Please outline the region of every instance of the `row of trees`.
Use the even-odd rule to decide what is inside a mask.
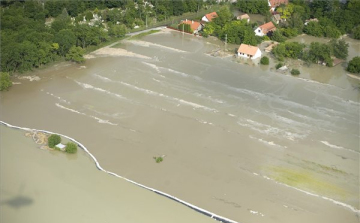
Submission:
[[[285,59],[283,58],[301,59],[307,62],[316,63],[326,63],[327,66],[333,66],[332,58],[334,57],[342,59],[346,59],[348,55],[348,49],[349,45],[343,40],[338,40],[332,39],[329,43],[325,43],[313,42],[308,46],[297,42],[285,42],[280,44],[273,48],[272,52],[277,59],[281,61]]]

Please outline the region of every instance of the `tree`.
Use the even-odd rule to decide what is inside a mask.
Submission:
[[[65,56],[68,52],[71,47],[76,44],[76,37],[72,30],[66,29],[65,29],[60,31],[55,35],[54,42],[59,44],[59,49],[58,51],[61,56]]]
[[[76,153],[77,151],[77,145],[75,143],[69,142],[66,144],[65,151],[68,153]]]
[[[256,14],[260,14],[265,15],[268,10],[269,10],[268,1],[266,0],[256,0],[252,1],[246,0],[238,0],[236,5],[240,11],[248,13]]]
[[[332,39],[329,43],[329,47],[330,47],[332,51],[332,55],[333,55],[338,58],[342,59],[346,59],[348,55],[348,52],[349,44],[344,41],[346,40],[341,40],[337,41],[336,39]]]
[[[61,142],[61,138],[60,136],[56,134],[53,134],[49,136],[48,141],[48,145],[50,148],[54,148],[55,146]]]
[[[292,69],[291,72],[292,75],[299,75],[300,73],[301,72],[297,69]]]
[[[218,13],[218,17],[214,18],[213,20],[215,24],[222,27],[223,26],[229,22],[233,19],[233,16],[230,10],[227,6],[221,7]]]
[[[81,63],[85,61],[84,56],[83,58],[84,50],[80,47],[78,47],[72,46],[69,51],[67,55],[66,56],[66,60],[69,60],[77,63]]]
[[[126,33],[126,26],[123,24],[120,24],[116,25],[110,25],[109,28],[108,32],[109,36],[113,36],[118,38],[120,37],[124,37]]]
[[[188,32],[189,33],[193,33],[193,29],[192,31],[190,24],[182,23],[178,25],[178,29],[182,31]]]
[[[310,48],[308,52],[307,59],[312,62],[315,63],[320,63],[318,62],[326,63],[326,65],[331,67],[333,65],[331,57],[331,49],[329,48],[327,44],[323,44],[318,42],[313,42],[310,44]]]
[[[286,39],[282,34],[280,30],[275,30],[277,31],[274,31],[270,37],[271,40],[279,42],[284,42]]]
[[[265,56],[261,58],[260,63],[263,65],[268,65],[269,63],[269,58]]]
[[[319,23],[317,22],[311,21],[313,22],[309,22],[304,28],[304,31],[306,34],[314,36],[319,37],[323,36],[323,29]]]
[[[0,91],[8,90],[12,85],[12,83],[10,79],[10,76],[8,72],[0,72]]]
[[[356,57],[355,57],[348,63],[347,70],[348,71],[352,73],[355,73],[360,74],[360,57],[358,56]]]
[[[356,27],[352,30],[353,38],[360,40],[360,25]]]

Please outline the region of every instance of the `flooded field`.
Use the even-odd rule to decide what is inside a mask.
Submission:
[[[10,91],[1,94],[1,120],[16,125],[39,129],[44,129],[68,135],[83,143],[96,157],[104,168],[130,179],[173,195],[215,213],[240,222],[359,222],[359,97],[358,82],[348,77],[340,65],[334,68],[316,67],[304,67],[299,78],[274,72],[268,67],[239,64],[232,58],[216,58],[206,54],[218,48],[221,43],[170,31],[164,31],[143,38],[140,42],[132,40],[92,53],[84,65],[64,63],[32,74],[40,77],[40,81],[21,80],[22,84],[14,86]],[[153,157],[165,156],[163,162],[155,163]]]
[[[81,150],[76,154],[66,154],[59,151],[50,151],[44,150],[30,138],[24,136],[25,131],[16,130],[0,125],[1,137],[0,147],[1,157],[0,169],[1,173],[0,202],[0,222],[60,222],[126,222],[130,223],[143,222],[164,222],[198,222],[209,223],[214,221],[208,217],[171,200],[136,186],[130,183],[95,169],[91,158]]]

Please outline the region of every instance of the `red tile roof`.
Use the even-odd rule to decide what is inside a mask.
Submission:
[[[278,6],[282,4],[288,5],[286,4],[288,4],[288,0],[269,0],[270,6],[273,8]]]
[[[264,34],[266,34],[271,31],[275,31],[276,29],[276,28],[272,22],[267,22],[269,23],[266,23],[258,27],[261,29]]]
[[[189,24],[192,30],[195,31],[198,29],[201,24],[199,24],[201,23],[196,21],[190,20],[184,20],[180,23]]]
[[[257,47],[245,44],[241,44],[238,50],[238,53],[243,53],[249,55],[254,56],[259,48]]]
[[[210,13],[205,15],[205,16],[208,20],[209,22],[213,21],[211,20],[215,18],[217,17],[218,17],[218,16],[216,12],[212,12]]]

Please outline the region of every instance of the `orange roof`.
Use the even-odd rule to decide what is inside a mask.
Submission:
[[[270,6],[273,8],[278,6],[282,4],[288,5],[286,4],[288,4],[288,0],[269,0]]]
[[[243,53],[249,55],[254,56],[259,48],[257,47],[245,44],[241,44],[238,50],[238,53]]]
[[[266,23],[258,27],[261,29],[264,34],[266,34],[271,31],[275,31],[276,29],[276,28],[272,22],[267,22],[269,23]]]
[[[185,20],[180,23],[189,24],[192,30],[194,31],[198,29],[201,24],[199,24],[201,23],[196,21],[190,20]]]
[[[212,12],[210,13],[205,15],[205,16],[208,20],[210,22],[213,20],[211,19],[218,17],[217,13],[216,12]]]

